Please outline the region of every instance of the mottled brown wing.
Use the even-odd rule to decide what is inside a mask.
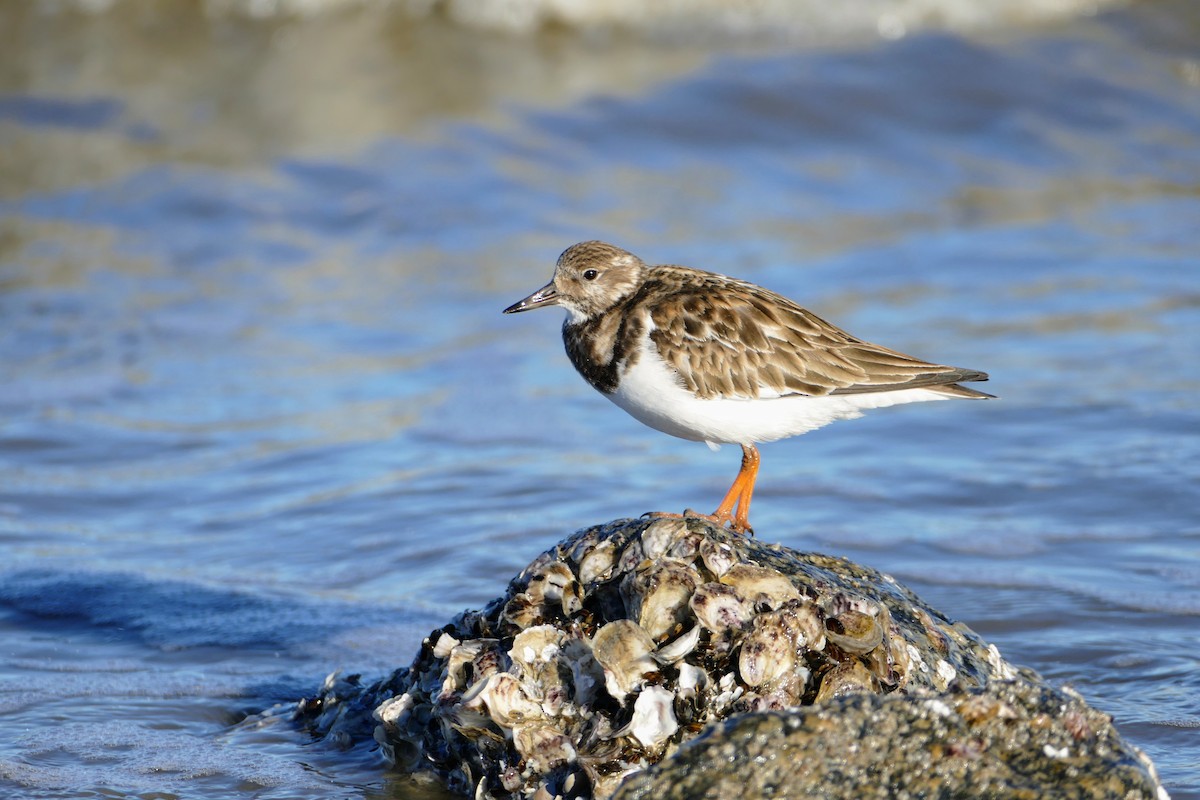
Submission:
[[[966,397],[988,396],[953,384],[959,381],[987,380],[985,373],[928,363],[904,354],[857,339],[783,297],[756,286],[719,275],[675,267],[655,267],[642,298],[655,328],[649,333],[664,360],[679,373],[686,386],[702,398],[727,397],[753,398],[797,394],[818,396],[929,387]]]

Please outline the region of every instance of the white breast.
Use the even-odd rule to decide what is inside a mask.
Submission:
[[[621,375],[619,386],[608,398],[636,419],[652,428],[684,439],[707,442],[711,445],[722,443],[749,444],[772,441],[809,432],[835,421],[859,417],[863,410],[912,402],[946,399],[944,395],[926,388],[819,397],[796,395],[747,399],[700,399],[686,389],[677,373],[659,357],[656,345],[647,337],[643,340],[640,358]]]

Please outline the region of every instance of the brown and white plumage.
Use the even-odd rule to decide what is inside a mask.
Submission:
[[[560,255],[552,282],[504,311],[511,313],[560,304],[569,314],[562,330],[567,353],[579,373],[604,395],[645,424],[681,438],[716,443],[742,444],[744,468],[714,516],[740,530],[748,530],[747,514],[758,462],[756,444],[806,432],[836,420],[860,416],[864,409],[924,400],[992,397],[958,383],[987,380],[986,373],[931,363],[858,339],[780,295],[742,280],[680,266],[649,266],[633,254],[607,243],[592,241],[573,245]]]

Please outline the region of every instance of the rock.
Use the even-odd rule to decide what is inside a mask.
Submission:
[[[1013,668],[966,626],[951,621],[884,574],[839,558],[800,552],[741,536],[697,518],[619,521],[579,531],[533,561],[487,609],[464,612],[427,638],[412,665],[369,687],[331,675],[320,695],[299,705],[296,717],[341,746],[373,735],[388,762],[402,769],[432,771],[458,793],[486,797],[700,798],[705,797],[1000,797],[1165,798],[1147,759],[1117,736],[1108,718],[1029,672]]]
[[[613,800],[680,800],[698,798],[821,798],[825,800],[890,800],[897,797],[1079,800],[1165,797],[1145,756],[1121,740],[1107,716],[1088,707],[1081,699],[1028,680],[1007,680],[968,690],[954,690],[940,695],[858,694],[803,708],[738,715],[711,727],[683,746],[671,757],[627,779],[618,790]]]

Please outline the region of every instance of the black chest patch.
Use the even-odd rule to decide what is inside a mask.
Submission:
[[[645,326],[640,315],[627,313],[628,306],[624,304],[605,313],[576,324],[566,323],[563,328],[563,338],[567,354],[575,368],[588,383],[604,394],[612,394],[618,387],[621,373],[625,366],[635,364],[638,356],[637,343],[643,338]]]

